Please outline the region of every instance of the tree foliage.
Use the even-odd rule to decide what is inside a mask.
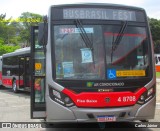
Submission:
[[[151,18],[150,20],[149,18],[150,30],[151,28],[152,37],[154,44],[154,49],[155,53],[160,53],[160,20],[155,19]]]
[[[26,43],[29,47],[30,43],[30,30],[31,26],[39,25],[37,24],[41,22],[42,22],[42,16],[41,15],[28,12],[24,12],[24,14],[23,12],[19,18],[22,23],[22,24],[24,28],[20,33],[21,39],[26,42]]]
[[[160,54],[160,40],[158,40],[154,42],[154,50],[155,54]]]
[[[160,40],[160,20],[155,19],[151,18],[150,21],[150,27],[152,35],[153,41],[155,41]]]
[[[14,46],[18,45],[18,38],[16,33],[17,33],[16,29],[17,31],[16,25],[15,27],[12,23],[8,22],[10,21],[5,19],[5,15],[2,15],[1,13],[0,18],[0,44],[14,45]]]
[[[42,22],[42,17],[41,15],[28,12],[23,12],[25,13],[22,13],[18,20],[19,21],[14,21],[10,19],[6,19],[6,14],[0,14],[0,55],[11,52],[21,47],[30,46],[30,30],[31,26],[36,25],[38,25],[38,23]]]
[[[16,46],[6,45],[0,44],[0,56],[6,53],[9,53],[15,51],[15,50],[20,48],[20,46]]]

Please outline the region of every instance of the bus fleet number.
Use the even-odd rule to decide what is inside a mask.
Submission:
[[[135,102],[136,100],[136,96],[125,96],[121,97],[118,97],[118,100],[116,101],[121,102]]]

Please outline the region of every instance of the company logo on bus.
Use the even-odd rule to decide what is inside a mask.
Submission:
[[[110,98],[107,97],[105,100],[108,104],[110,102]]]
[[[86,86],[87,84],[87,87],[93,87],[94,83],[95,82],[87,82]]]

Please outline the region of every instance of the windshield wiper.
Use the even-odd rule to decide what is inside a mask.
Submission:
[[[93,41],[92,43],[88,36],[82,24],[79,19],[77,19],[75,20],[76,24],[76,27],[80,30],[80,34],[87,48],[89,48],[93,53]]]
[[[111,62],[112,64],[113,57],[113,53],[117,48],[120,43],[122,38],[124,34],[124,32],[127,26],[127,21],[123,21],[123,23],[118,33],[117,32],[117,36],[115,40],[114,39],[114,33],[113,36],[112,48],[111,55]]]

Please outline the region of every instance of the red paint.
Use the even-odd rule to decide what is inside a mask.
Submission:
[[[136,92],[135,93],[127,91],[125,92],[85,92],[78,94],[76,94],[71,91],[67,89],[64,89],[62,92],[71,98],[77,107],[102,107],[100,108],[105,107],[118,107],[127,106],[131,106],[136,104],[139,98],[146,90],[146,88],[144,87],[142,88]],[[122,98],[126,97],[125,98],[128,96],[136,97],[136,100],[132,101],[128,100],[130,101],[124,101],[122,100],[121,102],[117,100],[120,98],[124,99]],[[106,98],[109,98],[110,100],[110,102],[106,102]],[[95,102],[87,102],[87,100],[92,100]],[[80,101],[81,100],[83,101]]]
[[[12,86],[12,79],[3,79],[2,81],[3,85]]]
[[[3,79],[2,81],[3,85],[8,86],[12,86],[12,79],[8,79],[10,78],[6,79]],[[20,85],[18,84],[23,85],[23,80],[16,80],[17,87],[18,86]],[[19,84],[19,82],[20,82],[20,83]]]
[[[156,72],[160,72],[160,65],[155,65],[156,71]]]
[[[25,83],[24,82],[23,80],[16,80],[16,84],[21,86]],[[19,84],[19,82],[20,82],[20,83]]]

